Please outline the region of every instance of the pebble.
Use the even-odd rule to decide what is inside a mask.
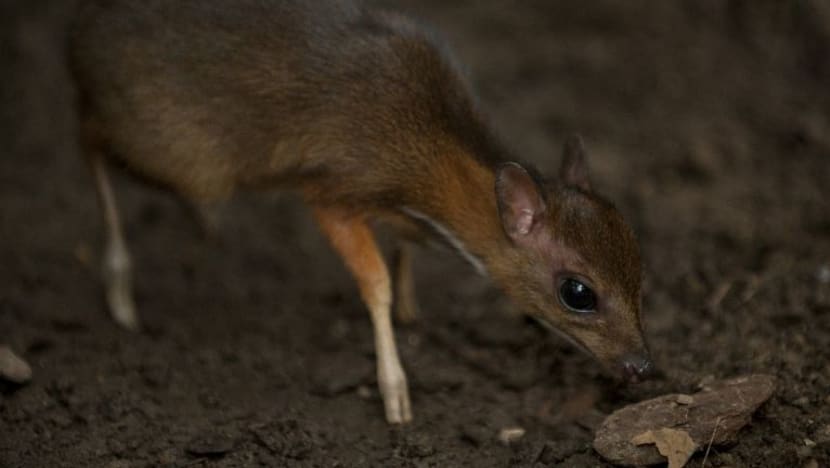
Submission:
[[[508,445],[521,439],[526,433],[525,429],[521,427],[516,426],[514,427],[510,427],[502,428],[499,432],[498,436],[498,440],[502,443]]]
[[[31,380],[32,372],[30,366],[23,360],[13,353],[9,347],[5,346],[0,346],[0,377],[16,384],[23,384]]]
[[[676,401],[678,404],[683,405],[690,405],[694,403],[694,399],[693,397],[689,395],[682,394],[677,396]]]

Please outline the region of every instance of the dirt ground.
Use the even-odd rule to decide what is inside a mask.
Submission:
[[[370,321],[346,272],[294,197],[247,193],[228,206],[218,237],[202,237],[187,207],[165,193],[119,175],[117,191],[134,259],[137,301],[148,330],[138,335],[120,330],[105,314],[98,269],[101,226],[90,175],[78,154],[72,92],[62,55],[68,7],[59,0],[29,2],[6,0],[0,9],[0,343],[8,343],[33,365],[35,379],[23,388],[0,383],[0,467],[102,466],[479,467],[607,466],[590,446],[600,416],[628,403],[672,391],[692,391],[703,379],[763,371],[778,377],[778,388],[731,447],[712,447],[705,466],[758,467],[830,466],[830,70],[830,8],[826,2],[674,1],[523,2],[410,0],[386,5],[423,17],[442,31],[468,70],[507,143],[547,174],[557,166],[560,146],[567,132],[580,131],[588,143],[596,187],[616,202],[638,232],[646,263],[644,304],[649,342],[665,378],[627,389],[613,384],[590,359],[514,312],[497,290],[452,254],[421,248],[416,269],[422,315],[416,324],[397,327],[400,351],[411,382],[415,421],[402,429],[386,426],[375,385]],[[527,435],[506,447],[494,435],[507,426],[522,426]],[[701,466],[704,455],[699,453],[688,466]]]

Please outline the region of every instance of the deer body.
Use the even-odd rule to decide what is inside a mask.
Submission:
[[[201,204],[228,198],[238,189],[277,188],[298,190],[312,208],[323,230],[356,279],[375,326],[379,383],[389,422],[405,422],[411,418],[405,375],[397,357],[389,312],[394,296],[389,273],[367,224],[373,218],[401,223],[446,239],[476,267],[493,277],[527,312],[567,335],[609,367],[636,378],[649,367],[639,319],[639,256],[633,236],[613,207],[591,193],[580,142],[573,140],[567,149],[559,183],[544,182],[512,159],[491,131],[461,72],[437,40],[414,23],[397,15],[373,12],[345,1],[146,1],[113,0],[90,2],[82,9],[72,39],[71,58],[79,89],[83,142],[93,168],[109,234],[105,259],[109,305],[117,321],[131,328],[138,324],[130,294],[129,257],[103,160],[112,157],[139,174]],[[608,313],[591,317],[562,311],[560,283],[574,276],[592,284]],[[409,275],[403,275],[397,306],[413,309]]]

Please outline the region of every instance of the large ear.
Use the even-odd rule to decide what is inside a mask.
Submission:
[[[539,186],[529,173],[520,165],[514,162],[509,162],[500,166],[497,170],[495,188],[497,198],[499,215],[505,232],[514,242],[521,242],[527,239],[538,225],[546,209],[544,200]]]
[[[579,135],[573,134],[567,137],[564,145],[562,161],[560,168],[560,178],[566,186],[576,187],[585,191],[591,191],[591,185],[588,171],[587,158],[582,139]]]

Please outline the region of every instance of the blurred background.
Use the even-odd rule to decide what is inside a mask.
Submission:
[[[603,466],[591,443],[597,420],[626,403],[671,391],[692,391],[703,379],[763,371],[778,376],[779,388],[734,445],[710,452],[707,466],[811,466],[830,462],[830,66],[830,3],[819,0],[791,2],[753,1],[386,1],[370,3],[413,14],[436,26],[464,65],[508,146],[549,175],[558,164],[563,138],[578,131],[586,138],[595,185],[634,223],[646,260],[644,312],[651,349],[667,378],[627,390],[613,385],[587,357],[518,316],[487,280],[477,277],[459,258],[422,248],[415,263],[422,315],[417,323],[397,328],[402,358],[412,386],[415,422],[401,431],[387,428],[374,384],[372,329],[354,285],[295,197],[247,194],[230,203],[218,239],[204,239],[185,205],[165,193],[117,175],[116,189],[134,259],[137,303],[148,330],[138,335],[119,330],[104,312],[98,268],[102,229],[91,178],[79,154],[72,87],[65,63],[65,36],[73,2],[4,0],[0,8],[0,337],[33,365],[36,380],[23,388],[0,386],[0,466],[177,466],[202,461],[209,466]],[[492,437],[500,428],[518,425],[528,432],[509,448]]]

